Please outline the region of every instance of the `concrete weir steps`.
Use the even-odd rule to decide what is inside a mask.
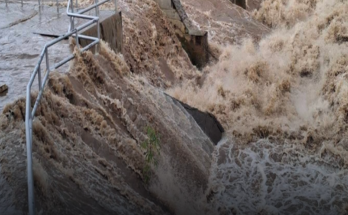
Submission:
[[[201,111],[196,108],[192,107],[189,105],[170,96],[166,94],[166,96],[170,97],[177,106],[180,106],[184,108],[187,113],[191,115],[196,122],[197,124],[215,145],[220,141],[225,130],[224,129],[220,123],[213,114],[206,112]]]
[[[70,54],[62,60],[53,64],[50,64],[50,56],[49,51],[50,47],[55,46],[62,41],[73,36],[76,40],[76,47],[82,52],[94,47],[97,54],[100,49],[100,45],[99,45],[101,37],[100,30],[103,24],[100,19],[99,6],[112,0],[104,0],[100,1],[96,0],[93,4],[85,8],[77,10],[77,1],[68,0],[67,5],[65,18],[68,17],[68,24],[59,26],[68,30],[58,37],[44,44],[43,48],[33,72],[27,85],[26,98],[25,125],[26,136],[27,160],[27,173],[28,195],[28,203],[29,215],[33,215],[36,214],[35,205],[34,186],[32,144],[33,140],[32,136],[33,134],[33,122],[37,108],[42,97],[47,81],[49,78],[50,72],[55,70],[62,66],[74,58],[75,54]],[[33,84],[35,80],[37,80],[39,89],[37,97],[35,98],[33,108],[32,106],[31,95]],[[45,31],[52,35],[51,31],[55,26],[45,25],[43,29]],[[90,36],[83,34],[86,30],[88,28],[91,34],[96,31],[96,36]],[[85,46],[81,47],[79,42],[82,39],[90,41]],[[61,19],[59,12],[58,0],[56,1],[57,8],[57,16],[56,21]],[[117,12],[117,3],[115,0],[115,9],[113,13]],[[39,13],[41,13],[41,3],[39,0]],[[115,13],[116,24],[117,22],[117,18],[119,14]],[[43,60],[46,66],[42,68]],[[95,14],[91,14],[91,10],[95,12]],[[113,34],[111,34],[111,39],[113,39]],[[76,22],[76,20],[80,20],[80,22]],[[11,28],[11,25],[6,26]]]

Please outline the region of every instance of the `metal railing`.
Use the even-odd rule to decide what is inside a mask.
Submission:
[[[94,4],[84,9],[74,12],[73,0],[68,0],[67,10],[67,14],[70,18],[70,24],[68,32],[45,45],[40,55],[39,60],[32,74],[29,82],[27,86],[26,101],[26,115],[25,119],[26,133],[27,159],[27,167],[28,199],[29,215],[35,215],[34,192],[34,186],[32,165],[32,125],[36,110],[43,94],[44,88],[48,79],[50,72],[60,67],[74,58],[73,53],[61,61],[50,67],[49,60],[48,49],[59,42],[71,36],[76,37],[76,45],[79,49],[79,51],[84,51],[96,45],[96,54],[99,50],[100,33],[99,16],[99,6],[111,0],[104,0],[100,2],[96,0]],[[38,77],[39,92],[34,105],[31,109],[31,88],[37,75]],[[97,37],[86,36],[79,34],[80,31],[94,24],[97,23]],[[79,38],[93,41],[83,48],[80,49],[79,44]],[[75,18],[87,19],[89,21],[75,28]],[[43,79],[41,77],[41,63],[45,57],[46,73]],[[85,15],[83,14],[93,9],[96,11],[96,16]],[[117,0],[115,0],[115,10],[117,13]]]
[[[6,7],[8,7],[8,0],[5,0]],[[21,0],[21,5],[23,8],[23,0]],[[40,1],[41,0],[39,0],[39,1]],[[59,0],[57,0],[57,1],[58,1]]]

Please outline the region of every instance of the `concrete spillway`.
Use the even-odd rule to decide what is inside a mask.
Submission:
[[[207,32],[199,30],[191,21],[188,17],[180,1],[181,0],[155,0],[167,18],[173,25],[175,29],[176,34],[182,44],[183,47],[187,53],[191,60],[192,64],[199,68],[203,68],[207,64],[209,60],[208,47],[208,36]]]

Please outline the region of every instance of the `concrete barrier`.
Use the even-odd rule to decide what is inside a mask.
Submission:
[[[246,0],[231,0],[231,2],[243,8],[244,9],[246,9]]]
[[[207,32],[198,32],[195,34],[186,34],[182,35],[178,34],[177,35],[184,49],[187,53],[193,65],[197,66],[201,70],[207,63],[209,59],[208,44],[208,36]]]
[[[182,106],[188,114],[190,114],[196,122],[197,124],[202,130],[210,139],[216,146],[219,141],[220,141],[224,132],[224,129],[220,123],[213,114],[207,112],[203,112],[199,110],[196,108],[192,107],[187,104],[180,101],[172,97],[167,94],[164,94],[173,100],[174,104],[178,106]]]
[[[196,26],[193,25],[191,21],[188,17],[182,5],[181,4],[180,0],[155,0],[167,18],[173,25],[175,29],[176,34],[180,41],[184,49],[188,55],[193,65],[197,66],[200,69],[204,67],[208,63],[209,59],[208,44],[208,36],[207,32],[199,30]]]
[[[122,20],[122,14],[120,11],[118,14],[114,14],[109,16],[105,18],[100,21],[100,38],[109,44],[111,49],[115,51],[115,52],[122,53],[123,47],[123,41]],[[92,26],[94,27],[88,28],[81,33],[84,35],[97,37],[97,26]],[[85,46],[89,44],[91,42],[90,41],[82,39],[79,40],[81,46]],[[91,49],[92,52],[95,49]]]

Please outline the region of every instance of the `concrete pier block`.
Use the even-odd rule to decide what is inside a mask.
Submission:
[[[123,40],[122,19],[122,14],[120,11],[118,14],[114,14],[105,18],[100,21],[100,38],[109,44],[110,48],[116,52],[118,53],[122,53],[123,47]],[[97,26],[93,26],[81,32],[84,35],[90,36],[97,37]],[[80,45],[84,47],[90,43],[90,41],[82,39],[80,39]],[[92,52],[95,49],[91,49]]]
[[[173,9],[172,1],[170,0],[154,0],[157,2],[161,9]]]
[[[208,43],[208,36],[207,32],[201,31],[194,26],[188,17],[182,5],[181,4],[180,0],[155,0],[167,18],[169,22],[171,22],[175,30],[177,36],[190,59],[192,64],[201,69],[207,64],[209,60]]]

